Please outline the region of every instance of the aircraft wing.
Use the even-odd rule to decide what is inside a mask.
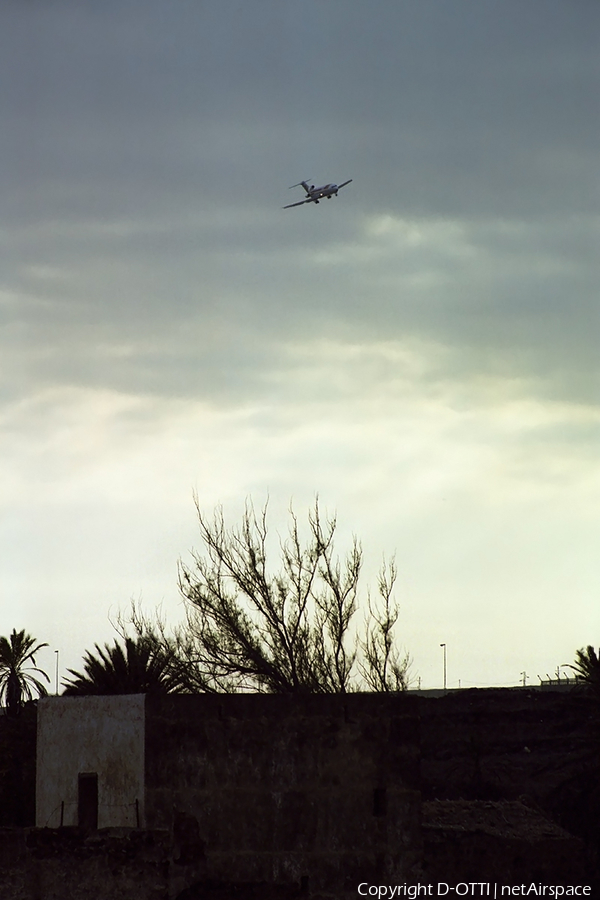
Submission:
[[[294,203],[283,207],[284,209],[298,206],[303,205],[306,203],[314,202],[313,200],[309,199],[310,200],[305,200]]]
[[[339,185],[338,184],[338,189],[339,189],[350,183],[354,179],[350,179],[345,182]]]

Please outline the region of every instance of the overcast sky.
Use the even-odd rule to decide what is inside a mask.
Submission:
[[[598,312],[600,8],[596,0],[401,0],[204,0],[4,0],[0,13],[0,347],[1,635],[22,627],[50,645],[38,658],[52,674],[57,648],[62,669],[79,665],[84,651],[115,636],[108,617],[138,598],[149,611],[160,603],[173,624],[182,614],[176,583],[176,560],[199,547],[192,492],[207,513],[219,502],[234,523],[250,495],[259,506],[269,495],[273,529],[284,529],[290,499],[301,516],[319,493],[323,507],[338,513],[341,552],[356,532],[365,550],[365,589],[385,553],[397,557],[400,637],[425,688],[442,684],[442,642],[448,645],[448,686],[515,684],[525,671],[531,684],[573,659],[576,648],[600,641],[600,317]],[[313,183],[353,181],[329,202],[282,210],[303,195],[287,186],[307,177]]]

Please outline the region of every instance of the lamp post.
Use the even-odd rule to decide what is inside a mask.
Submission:
[[[56,687],[55,692],[56,696],[58,696],[59,682],[59,651],[58,649],[54,651],[56,655],[56,679],[55,683]]]
[[[557,669],[558,676],[560,681],[560,669],[565,668],[570,668],[572,667],[568,664],[561,664]],[[569,678],[568,673],[566,676],[566,681],[568,685],[569,682]]]
[[[446,690],[447,680],[447,667],[446,646],[445,642],[440,644],[443,649],[443,687],[444,691]]]

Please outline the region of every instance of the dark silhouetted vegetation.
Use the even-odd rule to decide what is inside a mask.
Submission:
[[[394,635],[399,610],[391,598],[397,572],[393,563],[380,570],[378,602],[368,596],[368,613],[361,636],[350,629],[357,609],[362,550],[356,538],[343,561],[334,552],[336,517],[323,519],[317,501],[308,516],[307,540],[302,541],[298,521],[291,509],[288,536],[280,542],[279,570],[272,571],[267,564],[267,506],[257,515],[251,503],[247,503],[240,527],[226,527],[221,507],[208,519],[196,504],[204,552],[193,554],[193,566],[180,562],[179,586],[186,603],[187,623],[168,639],[163,624],[147,620],[134,608],[129,622],[140,638],[174,651],[180,667],[180,680],[187,690],[214,691],[260,691],[276,693],[341,693],[353,690],[398,691],[407,689],[409,658],[397,651]]]
[[[65,695],[88,695],[177,692],[182,689],[174,654],[162,643],[157,643],[148,637],[140,638],[136,640],[125,638],[124,645],[116,641],[111,647],[106,643],[103,650],[96,644],[96,655],[88,651],[83,658],[84,668],[83,674],[71,669],[67,670],[73,677],[64,681]]]
[[[576,661],[571,667],[579,679],[590,687],[591,691],[600,699],[600,656],[596,652],[592,645],[588,645],[586,648],[582,648],[576,651]]]
[[[0,637],[0,700],[5,703],[9,715],[14,716],[18,715],[21,710],[24,701],[34,699],[34,694],[39,697],[48,694],[45,686],[36,675],[40,675],[49,683],[49,678],[46,672],[36,666],[35,654],[41,649],[49,645],[45,643],[36,643],[36,639],[23,630],[18,632],[14,629],[9,637]]]

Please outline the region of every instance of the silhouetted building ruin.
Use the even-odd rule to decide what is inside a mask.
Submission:
[[[588,699],[580,693],[518,690],[464,690],[433,699],[415,694],[381,695],[365,694],[305,696],[244,695],[63,697],[40,700],[37,712],[37,827],[0,829],[0,900],[88,900],[275,900],[306,896],[315,900],[356,898],[358,885],[490,880],[499,872],[559,884],[576,876],[582,884],[592,867],[593,835],[586,843],[561,828],[595,823],[593,782],[598,770],[590,756]],[[7,790],[0,765],[0,796]]]

